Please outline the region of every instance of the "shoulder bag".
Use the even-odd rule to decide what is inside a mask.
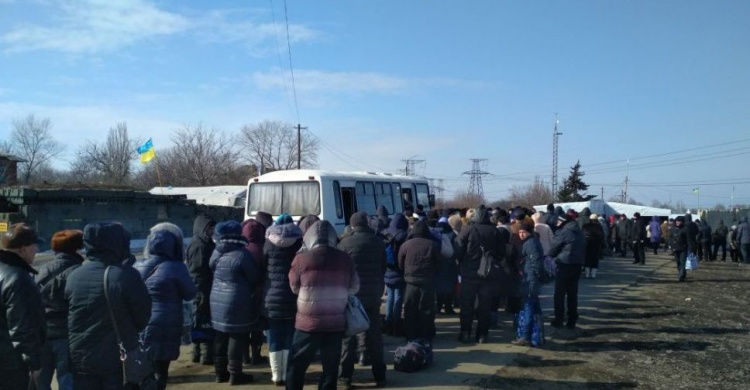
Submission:
[[[109,265],[105,270],[104,275],[104,290],[107,306],[116,336],[123,368],[123,374],[124,378],[127,383],[139,384],[154,373],[151,352],[138,341],[136,346],[130,350],[126,352],[112,308],[108,290],[108,275],[111,268]]]

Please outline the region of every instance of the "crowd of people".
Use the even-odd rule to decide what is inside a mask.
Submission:
[[[218,223],[207,215],[197,216],[188,248],[180,228],[168,222],[151,227],[141,259],[130,253],[130,234],[120,223],[93,223],[80,230],[62,230],[50,239],[55,259],[36,269],[31,266],[41,241],[34,230],[25,224],[13,224],[0,241],[0,371],[0,389],[49,389],[54,373],[60,390],[81,389],[166,388],[170,363],[177,359],[188,328],[193,362],[214,367],[216,382],[237,385],[253,382],[253,376],[243,371],[243,365],[269,365],[273,384],[301,390],[308,368],[317,355],[322,366],[321,389],[351,388],[355,362],[370,366],[376,387],[387,386],[383,335],[392,335],[433,347],[436,314],[454,315],[458,306],[460,323],[457,339],[463,343],[489,343],[490,329],[498,324],[500,309],[512,313],[516,336],[512,344],[539,347],[545,344],[545,326],[539,297],[549,263],[554,264],[554,314],[550,327],[575,329],[578,321],[578,290],[580,278],[596,278],[601,258],[617,251],[623,257],[631,249],[636,264],[644,264],[647,246],[657,253],[663,244],[674,253],[680,282],[685,279],[685,262],[690,252],[713,261],[721,248],[724,261],[728,247],[732,261],[750,262],[750,229],[746,217],[730,228],[721,223],[713,230],[703,221],[692,222],[690,215],[662,222],[655,216],[647,225],[636,212],[629,220],[626,215],[600,216],[585,208],[579,213],[549,204],[545,213],[521,207],[510,210],[480,206],[469,210],[390,213],[382,205],[374,215],[355,212],[341,236],[329,222],[310,214],[296,222],[286,213],[274,218],[263,211],[243,222],[227,221]],[[153,375],[144,383],[125,383],[121,357],[141,344],[153,359]],[[350,296],[357,296],[371,320],[368,331],[347,337],[345,310]],[[262,343],[268,342],[268,357],[261,356]],[[383,321],[380,314],[384,291],[386,295]]]

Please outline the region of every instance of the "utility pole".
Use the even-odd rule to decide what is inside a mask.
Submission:
[[[601,195],[600,199],[603,200],[604,200],[604,188],[602,185],[601,190]]]
[[[411,157],[401,161],[405,163],[405,168],[403,172],[404,172],[405,176],[412,176],[416,174],[416,168],[417,164],[422,164],[426,161],[422,159],[417,159],[415,158],[419,155],[415,155]]]
[[[301,124],[298,124],[297,129],[297,170],[301,169],[301,130],[303,129],[307,130],[309,128],[305,127],[302,127]]]
[[[482,171],[480,165],[482,163],[487,161],[487,159],[471,159],[472,163],[472,170],[463,172],[463,174],[467,174],[470,175],[470,180],[469,193],[483,198],[483,191],[482,176],[490,174],[488,173],[490,172]]]
[[[730,211],[733,211],[734,207],[735,188],[735,186],[734,185],[732,188],[732,192],[730,206]]]
[[[629,175],[629,168],[630,162],[629,164],[629,159],[628,157],[627,164],[627,173],[626,173],[624,189],[623,195],[623,199],[622,203],[627,203],[628,197],[627,193],[628,195]]]
[[[551,177],[552,185],[552,191],[553,195],[557,200],[558,186],[558,141],[559,135],[562,135],[562,133],[558,131],[558,122],[557,113],[555,113],[555,121],[553,133],[553,158],[552,179]]]

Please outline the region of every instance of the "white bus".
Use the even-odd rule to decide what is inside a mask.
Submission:
[[[348,224],[351,215],[359,210],[375,216],[377,208],[383,204],[391,215],[409,210],[415,211],[420,204],[426,212],[435,205],[427,179],[384,173],[323,171],[319,170],[286,170],[267,173],[249,180],[248,187],[245,219],[254,218],[258,211],[263,211],[276,217],[283,213],[290,214],[296,222],[303,216],[312,214],[332,223],[340,234]]]

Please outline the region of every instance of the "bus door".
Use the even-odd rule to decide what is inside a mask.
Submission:
[[[344,224],[347,225],[349,224],[350,218],[357,210],[355,200],[355,187],[341,187],[341,191],[343,207],[344,220]]]
[[[401,194],[405,211],[409,210],[413,213],[416,209],[416,205],[414,204],[414,200],[411,186],[405,186],[401,188]]]

